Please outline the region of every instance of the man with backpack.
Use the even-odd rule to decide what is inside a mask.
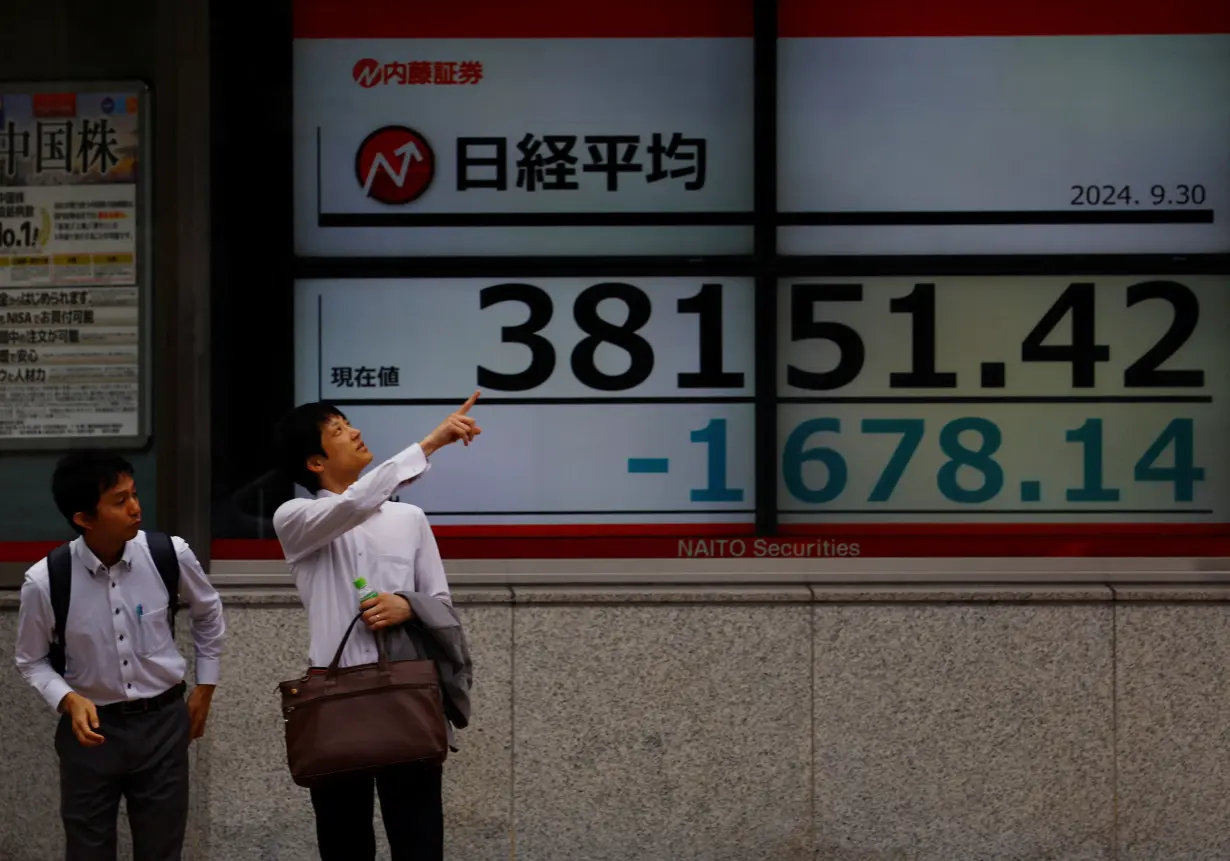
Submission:
[[[225,628],[220,598],[188,545],[181,538],[141,530],[141,512],[130,463],[116,453],[88,450],[69,453],[57,464],[51,486],[56,506],[79,537],[55,549],[27,571],[21,593],[15,661],[22,675],[61,716],[54,743],[60,762],[61,816],[66,834],[66,861],[116,861],[118,802],[125,797],[133,839],[134,861],[178,861],[181,856],[189,803],[189,742],[202,736],[217,678]],[[196,685],[184,702],[186,662],[174,642],[174,616],[181,596],[188,611],[196,661]]]

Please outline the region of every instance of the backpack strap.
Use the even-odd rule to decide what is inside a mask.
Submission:
[[[145,532],[150,554],[167,590],[168,598],[168,620],[173,639],[175,632],[175,615],[179,605],[179,590],[180,570],[178,557],[171,538],[166,532]]]
[[[68,610],[71,596],[72,565],[71,544],[66,543],[56,547],[47,556],[50,598],[54,616],[53,636],[48,655],[52,668],[63,677],[66,668],[65,637]]]

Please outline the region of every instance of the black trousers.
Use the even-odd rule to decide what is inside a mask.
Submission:
[[[322,861],[374,861],[376,849],[374,826],[374,793],[379,795],[383,822],[391,851],[391,861],[443,861],[443,827],[442,766],[412,764],[385,769],[375,777],[341,778],[311,789],[311,800],[315,811],[318,848]]]
[[[108,708],[99,709],[100,733],[106,740],[97,747],[82,747],[72,732],[70,718],[65,714],[57,727],[55,745],[60,763],[61,815],[66,834],[66,861],[116,861],[118,811],[121,797],[125,798],[133,841],[133,861],[180,861],[189,807],[189,760],[190,720],[186,704],[181,698],[153,711],[123,715]]]

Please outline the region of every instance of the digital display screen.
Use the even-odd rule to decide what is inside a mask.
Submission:
[[[1230,276],[1055,277],[917,277],[909,278],[794,278],[780,282],[777,385],[779,454],[778,507],[782,524],[1088,524],[1091,531],[1113,524],[1230,524],[1230,487],[1225,471],[1230,460]],[[951,555],[962,555],[956,533]]]
[[[783,0],[779,4],[778,149],[779,252],[786,254],[929,255],[1153,253],[1160,254],[1226,253],[1230,245],[1230,4],[1190,0],[1153,4],[1043,0],[1027,3],[964,4],[939,0],[875,0],[841,4]]]
[[[725,0],[700,7],[644,1],[623,4],[618,13],[550,0],[511,4],[487,0],[465,4],[300,1],[295,9],[294,74],[295,252],[309,256],[669,254],[746,254],[752,250],[752,5],[750,0]]]
[[[473,413],[485,432],[472,447],[451,446],[432,456],[440,471],[413,488],[413,502],[427,510],[435,525],[752,523],[754,519],[753,295],[751,278],[622,278],[311,280],[296,284],[296,402],[324,399],[340,406],[379,459],[387,458],[424,435],[477,388],[483,392]]]
[[[757,342],[755,277],[655,275],[589,277],[580,258],[659,256],[751,255],[753,248],[753,3],[735,0],[692,6],[635,0],[615,12],[552,0],[462,6],[296,0],[294,56],[295,250],[304,276],[295,284],[296,402],[324,399],[342,408],[381,460],[420,438],[477,388],[482,439],[469,449],[451,445],[433,458],[443,469],[408,492],[442,537],[473,557],[778,557],[1103,555],[1123,547],[1138,555],[1195,555],[1230,538],[1230,483],[1221,472],[1230,452],[1230,274],[1022,275],[946,275],[782,277],[777,289],[776,349]],[[969,5],[937,0],[840,3],[778,2],[776,216],[778,256],[1204,255],[1230,253],[1230,5],[1184,0],[1149,7],[1101,1]],[[568,271],[529,261],[514,278],[490,260],[491,277],[425,277],[456,272],[448,260],[420,273],[413,260],[507,256],[573,258]],[[776,392],[762,380],[759,433],[755,381],[758,346],[762,373],[775,361]],[[778,535],[755,536],[757,509],[777,519]],[[382,258],[381,278],[334,276],[376,274],[358,258]]]

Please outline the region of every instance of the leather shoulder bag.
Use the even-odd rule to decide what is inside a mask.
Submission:
[[[352,620],[326,672],[310,669],[303,677],[279,683],[284,724],[287,758],[293,781],[308,788],[332,777],[375,772],[386,767],[419,761],[443,762],[447,756],[448,741],[438,669],[432,660],[389,661],[381,631],[377,634],[378,662],[339,669],[342,652],[357,622],[363,617],[361,612]]]

